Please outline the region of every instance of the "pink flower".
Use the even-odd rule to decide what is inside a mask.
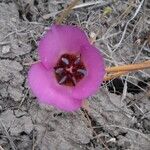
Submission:
[[[34,94],[35,94],[40,102],[52,105],[60,109],[67,111],[74,111],[81,107],[83,100],[90,96],[98,90],[100,84],[102,83],[105,72],[103,58],[100,53],[95,47],[90,44],[86,35],[83,31],[78,28],[74,26],[64,25],[53,25],[51,28],[40,41],[38,51],[40,58],[41,62],[32,65],[29,71],[28,76],[29,85]]]

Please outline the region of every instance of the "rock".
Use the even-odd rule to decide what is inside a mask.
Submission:
[[[40,144],[42,140],[42,144],[44,145],[40,145],[41,149],[47,145],[47,146],[54,147],[51,149],[56,149],[57,145],[60,149],[64,149],[65,148],[69,150],[69,147],[71,150],[72,144],[73,143],[78,143],[78,145],[83,145],[89,143],[91,138],[92,138],[92,131],[89,127],[88,129],[86,122],[84,122],[82,115],[79,113],[66,113],[55,110],[52,111],[52,109],[48,110],[43,107],[34,107],[33,105],[31,110],[29,111],[32,117],[32,119],[35,123],[36,121],[36,127],[38,138],[37,138]],[[43,139],[43,134],[45,134],[44,138]],[[63,147],[66,145],[68,145],[67,147]],[[48,150],[48,148],[45,148],[45,150]],[[42,127],[40,126],[38,125],[42,125]],[[75,147],[73,146],[74,148],[72,149],[75,149]],[[42,128],[45,127],[47,128]]]
[[[148,118],[144,119],[143,118],[142,122],[144,130],[147,134],[150,134],[150,119],[146,119]]]
[[[63,150],[83,150],[81,146],[80,148],[80,144],[75,143],[70,139],[65,139],[63,135],[59,134],[59,132],[49,132],[45,127],[45,130],[42,126],[38,126],[36,127],[37,133],[37,140],[36,144],[38,145],[39,149],[44,150],[50,150],[48,149],[56,150],[54,149]]]
[[[13,84],[20,82],[18,83],[22,82],[24,77],[22,77],[22,74],[21,76],[20,72],[23,68],[21,64],[15,61],[9,60],[5,59],[7,60],[0,60],[0,69],[1,71],[0,76],[0,80],[4,82],[10,81],[11,79],[11,81],[16,82]]]
[[[0,113],[3,109],[1,105],[0,104]]]
[[[12,97],[14,101],[21,101],[24,95],[22,94],[23,88],[24,87],[20,87],[20,89],[18,86],[18,88],[10,86],[8,88],[8,92],[9,92],[11,99]]]
[[[29,34],[25,31],[28,29],[27,24],[19,23],[18,24],[19,16],[18,9],[14,3],[4,4],[6,3],[0,3],[0,37],[0,41],[6,42],[6,41],[10,43],[10,45],[8,45],[0,46],[0,56],[2,57],[13,58],[17,56],[23,55],[30,52],[31,50],[31,45],[26,43],[28,43]],[[31,31],[30,28],[29,30]]]
[[[9,130],[10,134],[10,135],[15,136],[17,136],[23,132],[27,133],[25,134],[30,134],[33,129],[33,124],[31,118],[28,116],[23,116],[19,118],[16,118],[16,117],[13,112],[12,110],[8,110],[4,112],[0,115],[0,117],[7,130]]]
[[[132,113],[131,114],[130,110],[126,109],[127,108],[122,106],[125,106],[125,102],[121,102],[121,96],[114,94],[108,93],[107,91],[103,90],[103,91],[101,90],[98,94],[90,98],[92,99],[89,100],[91,111],[90,109],[90,113],[97,121],[99,123],[103,126],[106,127],[105,124],[109,124],[116,123],[125,126],[130,122]]]
[[[2,47],[2,53],[5,54],[9,53],[10,51],[10,46],[8,45],[6,45]]]
[[[0,71],[1,69],[0,77],[0,81],[6,84],[2,84],[0,87],[0,91],[3,97],[7,97],[7,96],[9,92],[10,97],[14,99],[12,100],[19,101],[22,99],[23,95],[22,93],[23,89],[22,84],[24,80],[24,76],[22,76],[20,72],[23,68],[21,64],[15,61],[9,60],[0,60]]]

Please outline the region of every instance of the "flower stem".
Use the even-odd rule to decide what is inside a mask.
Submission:
[[[66,16],[70,13],[72,9],[79,1],[80,0],[75,0],[65,9],[64,10],[61,15],[57,18],[55,22],[57,23],[55,24],[61,24]]]
[[[134,71],[139,70],[146,69],[150,68],[150,61],[149,60],[141,63],[134,64],[130,64],[121,66],[110,67],[106,68],[106,72],[108,73],[113,72],[128,71]]]
[[[134,64],[130,64],[121,66],[110,67],[106,68],[107,75],[105,76],[104,81],[107,81],[118,77],[125,74],[129,73],[129,72],[141,70],[150,68],[150,62],[149,60],[141,63]]]

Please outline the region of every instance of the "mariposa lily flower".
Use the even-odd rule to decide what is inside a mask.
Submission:
[[[65,111],[74,111],[81,107],[83,101],[88,97],[95,93],[98,89],[103,80],[104,74],[105,74],[104,63],[103,58],[98,49],[91,45],[86,34],[82,30],[77,27],[69,25],[52,25],[51,29],[44,36],[39,43],[38,52],[40,58],[40,62],[32,65],[29,71],[28,76],[29,85],[31,89],[40,102],[52,105],[56,107]]]

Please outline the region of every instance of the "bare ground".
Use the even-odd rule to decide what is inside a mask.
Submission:
[[[34,61],[38,60],[37,51],[38,42],[43,34],[54,21],[57,16],[70,1],[64,0],[0,0],[0,150],[11,150],[101,150],[105,149],[114,150],[150,150],[150,70],[146,70],[128,74],[128,75],[121,78],[103,84],[99,92],[95,95],[89,98],[90,108],[89,112],[82,110],[72,113],[66,113],[49,106],[42,105],[36,102],[36,98],[31,92],[28,87],[27,80],[27,73],[30,66]],[[89,37],[96,34],[95,45],[102,51],[107,66],[118,65],[138,62],[150,59],[150,2],[147,0],[127,0],[123,1],[119,0],[100,0],[96,1],[84,0],[78,4],[74,10],[66,19],[63,23],[77,25],[84,29]]]

